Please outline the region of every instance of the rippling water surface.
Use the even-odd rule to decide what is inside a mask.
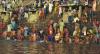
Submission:
[[[95,44],[83,45],[74,45],[72,44],[68,45],[67,43],[67,45],[63,43],[64,44],[57,44],[53,43],[45,44],[47,43],[34,42],[34,43],[26,41],[20,42],[13,41],[9,40],[11,41],[4,40],[0,40],[0,54],[100,54],[100,46]]]

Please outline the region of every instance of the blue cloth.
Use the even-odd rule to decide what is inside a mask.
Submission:
[[[16,30],[17,29],[17,25],[15,21],[11,21],[11,23],[13,30]]]
[[[28,31],[25,31],[24,34],[24,36],[28,36]]]
[[[72,16],[68,16],[68,23],[72,23],[74,19],[74,17]]]
[[[29,34],[29,28],[27,27],[24,28],[25,32],[24,30],[24,36],[28,36]]]
[[[53,41],[53,37],[49,35],[48,37],[48,41]]]
[[[94,18],[92,17],[95,16],[94,12],[92,11],[91,10],[88,14],[88,18],[90,19]]]

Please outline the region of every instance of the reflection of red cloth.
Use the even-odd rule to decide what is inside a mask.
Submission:
[[[69,34],[68,29],[64,28],[64,32],[65,36],[67,36],[68,38]]]
[[[96,26],[99,27],[100,23],[99,25],[99,22],[96,22]]]
[[[93,24],[97,26],[95,27],[99,27],[100,23],[100,22],[96,21],[93,21]]]
[[[4,29],[5,28],[5,24],[1,22],[0,23],[0,29]]]
[[[2,36],[2,34],[4,33],[0,32],[0,36]]]
[[[18,40],[22,40],[23,38],[23,36],[22,35],[18,35],[17,38]]]

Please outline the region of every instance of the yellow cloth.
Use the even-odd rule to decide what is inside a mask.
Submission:
[[[60,36],[56,35],[55,38],[55,39],[57,42],[60,38]]]
[[[61,33],[63,31],[64,23],[65,22],[61,22],[59,23],[60,29]]]
[[[3,10],[3,8],[1,4],[0,6],[0,12],[4,11]]]
[[[3,20],[4,22],[8,22],[9,20],[9,14],[5,14],[7,15],[4,15]]]
[[[34,23],[32,22],[37,21],[38,15],[38,13],[34,14],[30,14],[29,17],[28,22],[30,23]]]

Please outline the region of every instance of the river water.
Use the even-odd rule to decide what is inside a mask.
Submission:
[[[85,45],[86,44],[80,45],[67,44],[61,43],[63,44],[58,43],[60,44],[56,43],[50,43],[46,44],[48,43],[38,42],[32,42],[24,41],[22,42],[10,40],[9,41],[7,40],[0,40],[0,54],[100,54],[100,45],[95,44],[91,44]]]

